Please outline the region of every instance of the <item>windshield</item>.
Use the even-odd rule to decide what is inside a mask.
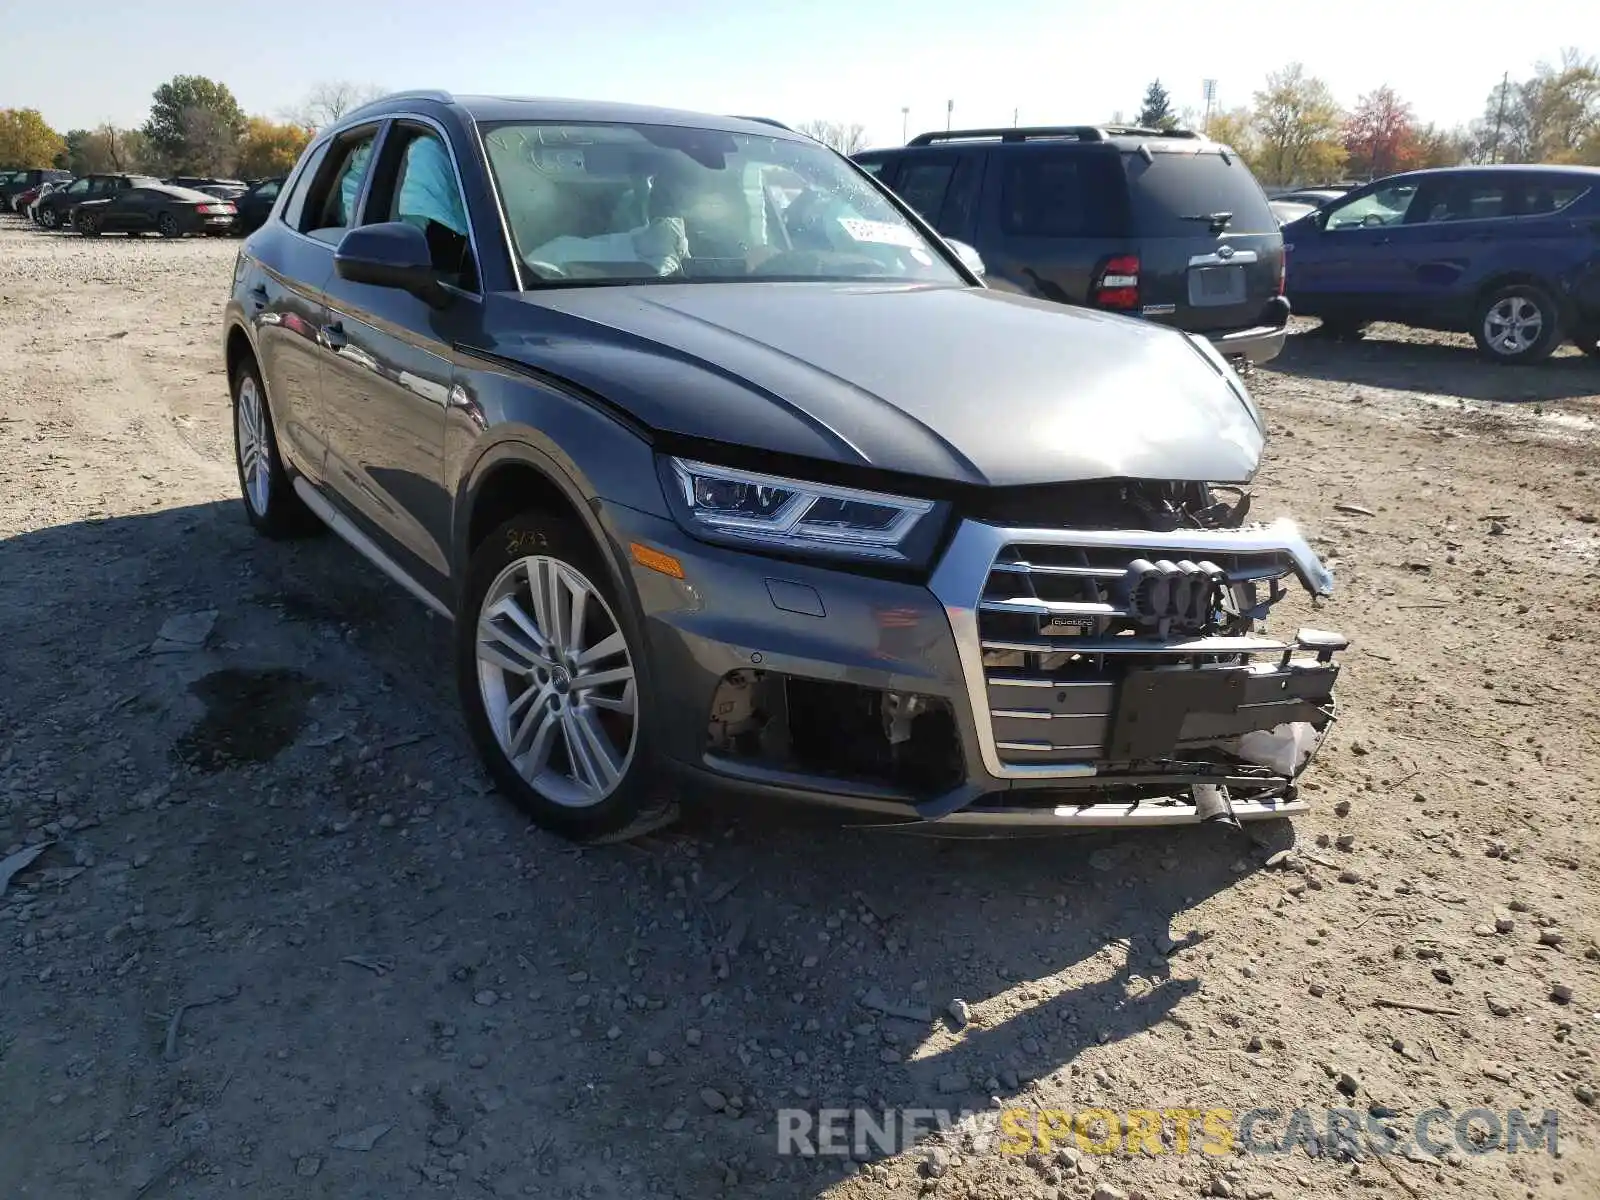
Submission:
[[[547,284],[597,285],[648,281],[823,280],[889,279],[957,283],[961,277],[915,228],[846,161],[817,144],[786,138],[660,125],[518,123],[485,129],[486,148],[525,278]]]

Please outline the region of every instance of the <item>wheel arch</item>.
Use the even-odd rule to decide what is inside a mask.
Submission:
[[[230,323],[225,336],[225,369],[230,388],[236,371],[240,364],[247,360],[255,364],[258,374],[260,370],[260,361],[252,338],[241,323],[235,321]]]
[[[1474,293],[1472,309],[1468,317],[1475,322],[1483,306],[1491,295],[1504,288],[1514,286],[1527,286],[1536,288],[1551,297],[1557,308],[1558,315],[1564,324],[1568,317],[1567,305],[1560,288],[1539,273],[1522,269],[1506,269],[1494,273],[1483,282]]]

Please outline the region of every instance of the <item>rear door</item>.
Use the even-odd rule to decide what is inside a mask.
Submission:
[[[1193,145],[1151,142],[1147,150],[1123,154],[1131,207],[1131,232],[1138,246],[1141,312],[1146,317],[1192,331],[1211,332],[1246,328],[1263,323],[1269,302],[1278,296],[1283,264],[1282,236],[1263,192],[1240,157],[1209,144]]]
[[[989,150],[989,164],[982,174],[975,236],[970,240],[985,262],[990,281],[1001,279],[1029,294],[1063,303],[1086,305],[1095,270],[1110,257],[1128,252],[1127,190],[1115,148],[1042,142],[1009,143]]]

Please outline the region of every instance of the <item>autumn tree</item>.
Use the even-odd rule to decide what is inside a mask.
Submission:
[[[1563,54],[1559,66],[1539,63],[1532,78],[1522,81],[1504,81],[1493,88],[1485,102],[1484,116],[1472,126],[1471,158],[1481,162],[1583,162],[1600,164],[1600,62],[1569,48]]]
[[[314,133],[311,129],[292,123],[276,123],[262,117],[250,117],[247,121],[245,132],[238,145],[236,169],[241,177],[254,179],[284,176],[291,169]]]
[[[1142,127],[1166,130],[1176,128],[1179,122],[1172,108],[1170,96],[1159,80],[1155,79],[1151,82],[1146,91],[1136,123]]]
[[[1414,168],[1432,168],[1457,166],[1468,160],[1471,135],[1465,128],[1443,129],[1429,123],[1415,129],[1415,148],[1414,159],[1410,166]]]
[[[51,166],[66,149],[65,139],[47,124],[38,109],[0,109],[0,167],[31,168]]]
[[[1327,85],[1322,80],[1306,75],[1302,64],[1292,63],[1267,77],[1265,89],[1254,93],[1253,124],[1260,148],[1253,167],[1264,182],[1281,184],[1324,180],[1338,176],[1347,156],[1341,139],[1342,114]]]
[[[247,119],[227,86],[202,76],[179,75],[156,89],[149,117],[143,130],[152,154],[165,168],[177,174],[213,175],[231,169],[232,159]]]
[[[1384,85],[1362,96],[1344,123],[1343,144],[1348,155],[1347,168],[1356,177],[1380,177],[1410,169],[1418,164],[1420,149],[1414,116],[1410,105],[1401,99],[1392,87]]]
[[[385,89],[375,84],[359,84],[345,80],[322,81],[314,85],[301,104],[289,112],[289,123],[314,132],[322,127],[338,122],[345,114],[384,95]]]
[[[1248,162],[1253,162],[1258,147],[1251,110],[1241,107],[1212,113],[1207,122],[1205,132],[1212,140],[1231,147]]]
[[[842,154],[852,155],[866,146],[865,126],[854,123],[849,124],[818,119],[801,122],[797,128],[798,132],[825,144]]]

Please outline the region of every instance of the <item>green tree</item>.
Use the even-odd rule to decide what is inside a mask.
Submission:
[[[38,109],[0,109],[0,167],[27,168],[50,167],[66,148],[65,139],[47,124]]]
[[[1343,115],[1328,86],[1322,80],[1306,75],[1302,64],[1293,63],[1267,76],[1266,87],[1254,94],[1253,122],[1260,146],[1254,169],[1264,182],[1272,184],[1325,181],[1338,176],[1348,156],[1341,138]]]
[[[1151,82],[1146,91],[1136,123],[1143,127],[1167,130],[1177,128],[1178,120],[1172,109],[1170,95],[1157,78]]]
[[[155,90],[150,114],[143,131],[151,154],[167,169],[180,174],[214,174],[230,169],[237,144],[245,129],[246,117],[227,86],[202,76],[178,75]]]

